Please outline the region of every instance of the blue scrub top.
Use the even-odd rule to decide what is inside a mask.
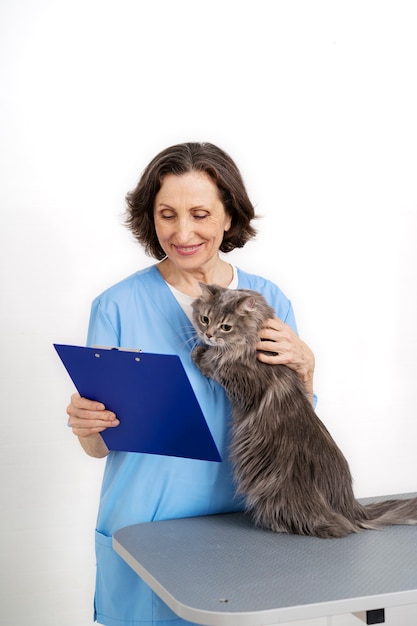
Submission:
[[[190,322],[162,277],[158,268],[154,265],[132,275],[107,290],[93,301],[88,334],[88,344],[140,349],[145,352],[179,355],[223,459],[223,463],[137,453],[111,452],[107,457],[101,492],[96,532],[96,546],[97,568],[94,618],[101,624],[108,626],[178,626],[191,623],[177,617],[122,559],[112,550],[112,535],[116,530],[129,525],[150,521],[237,511],[243,509],[243,500],[236,497],[231,466],[228,454],[231,413],[229,402],[222,387],[202,375],[191,359],[191,350],[195,344],[196,334]],[[262,293],[281,320],[297,330],[291,304],[278,287],[266,279],[238,270],[238,288],[252,289]]]

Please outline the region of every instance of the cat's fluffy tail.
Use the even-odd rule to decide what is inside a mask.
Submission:
[[[406,499],[394,499],[377,502],[364,505],[360,505],[358,522],[361,528],[368,529],[379,529],[389,525],[408,525],[417,524],[417,497]]]
[[[257,501],[251,510],[255,523],[259,526],[278,532],[315,536],[321,538],[338,538],[366,530],[378,530],[389,525],[417,525],[417,497],[406,499],[393,499],[367,504],[361,504],[354,498],[346,508],[337,510],[322,498],[319,507],[313,511],[314,505],[310,500],[308,510],[304,502],[302,506],[292,501],[276,504],[271,508],[270,503]]]
[[[342,537],[365,530],[379,530],[389,525],[417,525],[417,497],[405,499],[390,499],[368,504],[362,504],[355,500],[353,510],[344,512],[327,509],[322,518],[318,518],[313,528],[309,529],[304,528],[302,534],[309,534],[320,538]]]

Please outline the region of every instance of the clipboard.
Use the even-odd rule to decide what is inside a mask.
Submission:
[[[180,359],[177,355],[163,355],[113,348],[93,348],[60,344],[53,345],[81,396],[104,403],[107,408],[115,413],[120,421],[119,426],[106,429],[100,433],[109,450],[147,453],[221,462],[221,457]]]

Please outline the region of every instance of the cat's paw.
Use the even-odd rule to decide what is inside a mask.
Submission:
[[[207,363],[207,358],[205,358],[208,350],[207,346],[202,345],[195,348],[192,352],[192,358],[197,367],[200,369],[201,373],[207,377],[210,377],[211,370]]]
[[[196,365],[199,365],[200,362],[207,349],[205,345],[199,345],[194,348],[191,354],[193,360]]]

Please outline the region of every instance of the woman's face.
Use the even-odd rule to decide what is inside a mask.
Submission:
[[[163,250],[172,263],[180,269],[189,270],[196,270],[206,268],[211,261],[217,260],[219,248],[223,240],[224,232],[229,230],[231,223],[231,217],[226,213],[216,185],[206,173],[193,171],[182,175],[169,174],[164,177],[161,187],[155,198],[154,207],[154,220],[157,237]]]

